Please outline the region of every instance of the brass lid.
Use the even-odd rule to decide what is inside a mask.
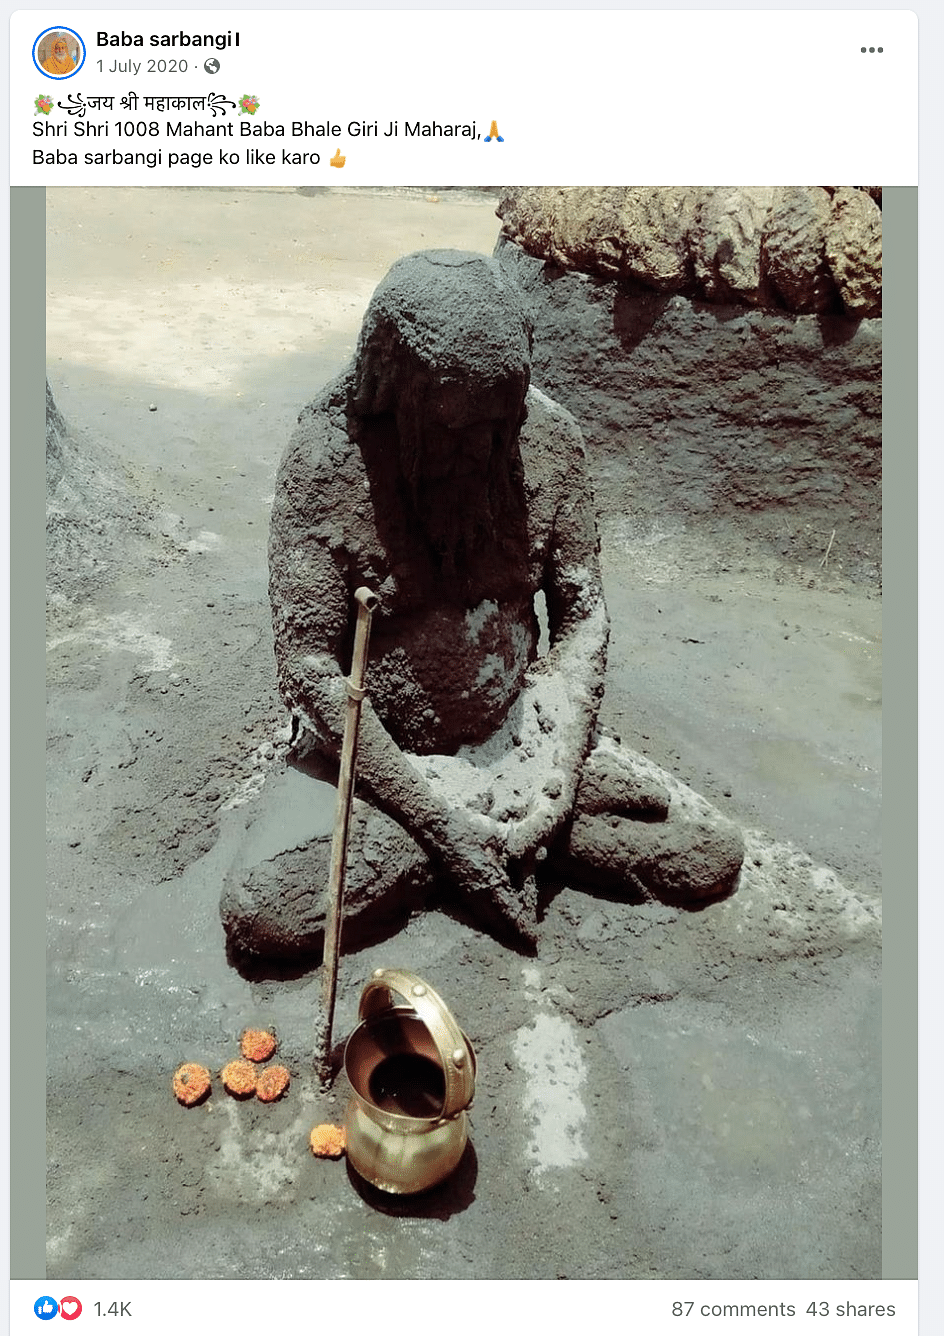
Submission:
[[[376,1020],[395,1008],[395,995],[404,998],[431,1035],[438,1052],[445,1079],[445,1096],[440,1119],[444,1120],[455,1117],[470,1105],[474,1096],[475,1074],[475,1059],[471,1046],[444,1001],[432,987],[413,973],[398,969],[376,969],[363,989],[359,1007],[359,1016],[363,1021]]]

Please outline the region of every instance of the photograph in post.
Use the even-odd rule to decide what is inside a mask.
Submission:
[[[47,1274],[50,1278],[537,1279],[881,1278],[882,187],[218,187],[71,187],[46,190],[46,503],[48,678]]]

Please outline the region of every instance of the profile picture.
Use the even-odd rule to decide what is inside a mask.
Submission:
[[[43,74],[50,78],[60,79],[67,78],[78,72],[85,60],[85,47],[79,35],[71,29],[61,27],[45,30],[35,41],[33,51],[34,62]]]

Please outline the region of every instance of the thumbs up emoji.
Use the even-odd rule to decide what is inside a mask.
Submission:
[[[330,160],[330,166],[338,168],[343,168],[346,161],[346,157],[340,154],[340,150],[337,150],[334,156]]]

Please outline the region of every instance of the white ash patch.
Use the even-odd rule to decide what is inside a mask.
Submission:
[[[206,530],[200,530],[195,537],[182,544],[184,550],[193,553],[201,553],[210,551],[219,547],[223,541],[221,535],[215,532]]]
[[[867,892],[847,886],[832,868],[816,864],[810,856],[793,844],[775,841],[761,829],[744,830],[745,858],[736,891],[707,910],[716,931],[727,932],[730,946],[740,953],[786,956],[869,939],[880,940],[882,916],[881,901]],[[597,749],[630,763],[636,773],[663,786],[670,794],[672,819],[721,822],[727,819],[716,807],[669,772],[647,758],[604,736]]]
[[[470,635],[474,640],[478,641],[487,622],[498,613],[498,604],[492,600],[485,600],[476,607],[466,612],[465,617],[465,623]]]
[[[179,660],[171,653],[171,639],[151,631],[146,624],[137,620],[130,611],[89,621],[47,641],[47,651],[69,643],[85,644],[109,652],[129,652],[137,656],[137,667],[148,673],[167,671]]]
[[[532,382],[529,387],[528,394],[536,399],[538,403],[551,412],[553,416],[560,418],[565,413],[561,405],[542,391]]]
[[[538,1177],[549,1169],[568,1168],[588,1157],[580,1135],[588,1113],[580,1092],[587,1078],[584,1059],[576,1037],[576,1027],[565,1019],[547,1014],[538,1014],[532,1027],[523,1027],[517,1031],[514,1043],[514,1054],[525,1073],[524,1109],[533,1121],[535,1129],[527,1151]]]
[[[502,684],[509,675],[503,658],[496,654],[488,654],[484,659],[477,675],[476,685],[480,687],[487,687],[494,682],[496,690],[500,690]]]
[[[540,967],[527,965],[522,967],[522,982],[524,995],[529,1002],[541,1002],[545,1005],[557,1003],[562,1004],[565,1008],[573,1002],[573,998],[569,990],[557,982],[545,983]]]
[[[222,536],[217,532],[205,529],[198,530],[192,537],[186,537],[188,530],[182,516],[166,509],[159,515],[159,524],[160,532],[174,543],[179,552],[202,553],[219,548],[223,542]]]
[[[214,1163],[209,1166],[208,1175],[221,1196],[257,1202],[277,1202],[287,1190],[292,1187],[304,1162],[299,1153],[309,1127],[308,1114],[300,1115],[282,1132],[240,1127],[243,1120],[239,1103],[224,1095],[221,1099],[225,1116],[225,1123],[220,1136],[219,1151]]]
[[[543,797],[544,785],[554,777],[563,783],[563,772],[548,763],[548,743],[537,736],[538,726],[535,718],[527,719],[527,711],[523,722],[509,720],[485,743],[476,747],[463,747],[456,756],[410,756],[411,762],[449,801],[468,810],[480,811],[500,820],[514,820],[537,810],[547,800]],[[561,706],[567,717],[556,719],[560,727],[573,719],[573,706],[562,693]],[[533,742],[529,742],[528,729],[534,733]],[[516,745],[514,737],[521,738],[523,745]]]
[[[808,855],[791,844],[773,841],[764,831],[745,830],[745,860],[735,895],[711,908],[718,928],[727,927],[729,945],[747,955],[786,956],[818,953],[834,947],[844,948],[858,942],[881,940],[882,908],[879,899],[865,892],[845,885],[833,869],[815,864]]]
[[[166,537],[175,538],[182,532],[185,527],[183,517],[175,512],[164,510],[159,513],[158,518],[159,531]]]
[[[598,583],[596,575],[588,567],[582,565],[578,566],[567,566],[562,572],[561,578],[576,589],[579,593],[579,597],[584,598],[598,589]]]
[[[265,775],[259,772],[255,773],[239,781],[231,790],[220,806],[220,811],[228,811],[248,803],[261,792],[265,782]]]
[[[228,791],[220,806],[220,811],[228,811],[248,803],[263,789],[267,778],[277,759],[281,758],[287,749],[290,727],[278,729],[272,740],[266,740],[257,746],[248,759],[248,764],[253,766],[252,773],[240,780]]]
[[[477,674],[476,686],[490,688],[502,698],[507,694],[508,683],[514,681],[521,672],[527,668],[530,645],[529,635],[525,626],[517,623],[507,628],[510,649],[512,658],[510,668],[502,654],[489,653],[485,656]]]

